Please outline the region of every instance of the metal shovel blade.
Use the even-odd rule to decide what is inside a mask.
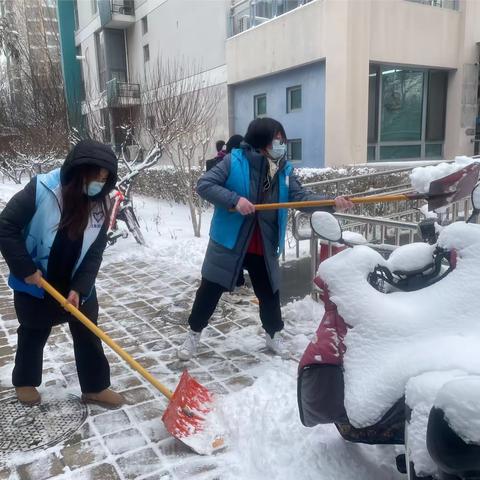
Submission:
[[[171,398],[169,404],[162,417],[162,419],[168,432],[174,437],[181,441],[196,452],[203,455],[210,454],[214,451],[224,447],[224,440],[222,436],[215,432],[215,421],[208,421],[213,418],[211,414],[215,397],[208,389],[199,383],[185,370],[182,375],[180,381]]]
[[[462,199],[469,196],[477,183],[480,171],[480,163],[475,163],[470,164],[463,168],[451,174],[431,182],[427,196],[428,202],[428,209],[431,211]]]

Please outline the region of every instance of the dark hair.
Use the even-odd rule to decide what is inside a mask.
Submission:
[[[243,140],[243,136],[237,134],[230,137],[226,144],[226,153],[230,153],[231,152],[233,148],[239,148],[240,144]]]
[[[216,141],[216,148],[217,152],[220,152],[223,148],[224,144],[225,146],[225,141],[221,140],[217,140],[219,141]]]
[[[256,149],[263,149],[270,145],[279,132],[286,141],[286,133],[281,123],[271,118],[265,117],[261,118],[257,118],[250,123],[244,138],[244,141]]]
[[[88,225],[91,210],[95,203],[102,202],[104,214],[108,211],[105,198],[94,200],[88,197],[84,192],[85,184],[98,176],[101,167],[92,165],[81,165],[72,169],[68,182],[62,186],[62,214],[58,230],[66,229],[69,238],[73,240],[80,238],[83,234]]]

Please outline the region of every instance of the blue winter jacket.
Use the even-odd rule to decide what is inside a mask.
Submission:
[[[275,293],[279,289],[280,275],[278,258],[283,249],[288,216],[288,209],[258,211],[253,215],[244,216],[229,210],[235,207],[240,197],[244,197],[254,204],[269,203],[284,201],[319,200],[327,197],[312,193],[302,187],[289,162],[282,162],[268,189],[265,188],[268,163],[264,156],[243,142],[240,149],[235,149],[220,162],[200,178],[197,185],[199,195],[214,205],[215,209],[210,232],[210,239],[202,269],[202,276],[208,280],[221,285],[228,290],[233,290],[252,236],[257,221],[263,242],[264,257],[272,289]]]

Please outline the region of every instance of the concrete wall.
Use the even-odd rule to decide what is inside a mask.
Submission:
[[[325,73],[325,63],[317,63],[311,65],[251,81],[234,86],[231,91],[233,103],[233,133],[238,133],[244,135],[250,122],[254,117],[254,95],[267,93],[267,116],[275,118],[283,124],[288,138],[293,139],[302,139],[302,162],[296,163],[296,166],[323,167],[324,163]],[[298,85],[302,85],[302,110],[286,113],[286,88]]]

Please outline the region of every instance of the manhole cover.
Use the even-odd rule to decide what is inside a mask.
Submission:
[[[86,419],[88,413],[87,406],[81,402],[79,398],[73,395],[68,395],[64,400],[52,400],[35,407],[27,407],[18,402],[15,398],[9,398],[0,402],[0,462],[13,452],[24,452],[42,448],[47,448],[57,444],[69,437],[81,426]]]

